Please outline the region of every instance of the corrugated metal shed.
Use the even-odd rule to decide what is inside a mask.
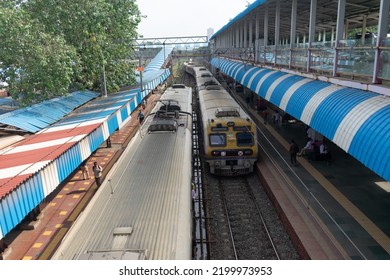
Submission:
[[[329,139],[386,180],[390,182],[390,98],[376,93],[334,85],[330,83],[314,80],[278,71],[246,66],[239,62],[218,58],[212,59],[212,65],[229,76],[235,78],[239,82],[287,113],[305,123]]]
[[[0,106],[6,105],[10,105],[14,102],[13,101],[11,97],[2,97],[4,98],[0,98]]]
[[[6,148],[0,151],[0,233],[6,234],[15,226],[65,179],[94,151],[105,141],[112,132],[117,130],[138,104],[139,88],[132,91],[113,94],[108,97],[95,100],[86,106],[71,114],[66,118],[11,147]]]
[[[0,123],[20,128],[26,131],[34,133],[45,128],[61,119],[76,108],[98,96],[99,94],[89,91],[78,91],[72,93],[67,96],[52,99],[26,108],[22,108],[2,115],[0,115]]]

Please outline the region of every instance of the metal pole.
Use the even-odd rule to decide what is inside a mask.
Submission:
[[[105,59],[101,48],[100,47],[100,51],[102,58],[102,64],[103,80],[102,93],[103,97],[107,97],[107,88],[106,81],[105,64]]]
[[[163,68],[165,68],[165,67],[164,64],[165,66],[165,61],[166,57],[164,56],[166,56],[165,51],[165,40],[163,43],[163,51],[164,57]]]
[[[107,93],[106,78],[105,69],[104,60],[103,63],[103,97],[107,97]]]

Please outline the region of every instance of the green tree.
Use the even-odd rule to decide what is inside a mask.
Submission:
[[[38,22],[34,20],[24,11],[16,6],[9,5],[8,9],[0,6],[0,56],[1,80],[8,82],[8,90],[12,97],[19,100],[22,105],[25,105],[37,102],[60,95],[66,94],[73,75],[74,64],[77,59],[76,53],[73,47],[67,45],[65,41],[62,37],[42,32],[43,26]]]
[[[23,5],[31,15],[43,24],[46,32],[63,36],[68,44],[76,49],[79,60],[78,69],[75,73],[74,80],[76,87],[87,88],[99,91],[101,87],[102,68],[104,63],[107,79],[107,85],[108,91],[118,90],[120,86],[135,83],[131,76],[135,66],[131,62],[133,55],[132,43],[137,36],[136,28],[141,19],[140,11],[134,0],[30,0]]]
[[[105,69],[108,91],[117,91],[120,86],[134,84],[134,79],[132,75],[134,69],[132,41],[138,36],[136,30],[141,18],[140,12],[134,0],[4,0],[0,5],[0,68],[4,70],[0,73],[2,80],[6,79],[11,94],[27,104],[67,93],[69,89],[88,89],[100,91],[102,87],[103,66]]]

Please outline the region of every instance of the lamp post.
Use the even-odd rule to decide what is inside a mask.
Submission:
[[[143,70],[144,70],[141,63],[141,55],[139,58],[139,65],[137,69],[139,71],[140,75],[140,84],[141,96],[143,93]]]
[[[165,58],[166,60],[165,55],[165,41],[167,40],[164,40],[163,45],[163,53],[164,57],[163,68],[166,68],[164,67],[165,63]]]

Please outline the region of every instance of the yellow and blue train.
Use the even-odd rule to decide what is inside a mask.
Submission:
[[[256,126],[250,117],[234,99],[213,76],[212,73],[203,66],[187,66],[186,71],[195,77],[196,80],[202,124],[202,132],[204,156],[209,168],[211,174],[227,176],[231,176],[247,174],[253,172],[258,155]]]

